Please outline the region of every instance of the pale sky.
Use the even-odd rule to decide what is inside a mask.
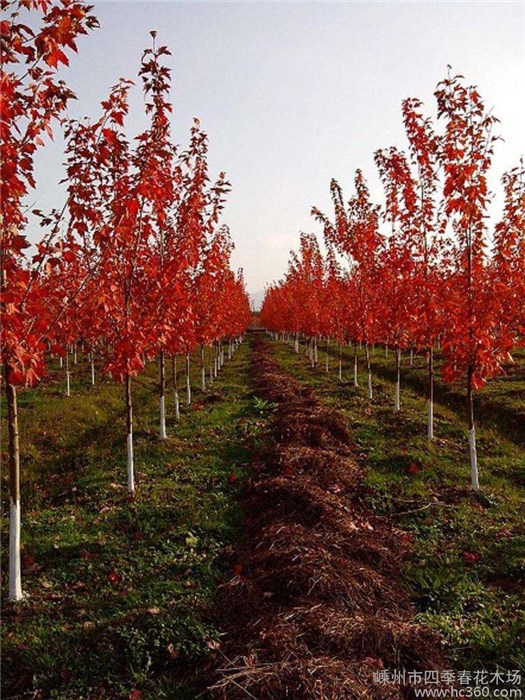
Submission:
[[[64,74],[79,99],[71,108],[71,116],[98,115],[98,104],[120,76],[136,79],[142,50],[150,44],[149,30],[158,30],[158,43],[169,45],[172,54],[175,141],[185,145],[193,116],[198,116],[210,139],[210,163],[212,175],[224,168],[233,186],[222,220],[230,226],[235,244],[234,265],[243,267],[249,291],[260,291],[266,283],[284,275],[290,249],[297,247],[299,230],[321,232],[309,213],[314,204],[330,213],[329,182],[335,176],[349,195],[356,167],[363,168],[378,201],[382,196],[372,156],[377,147],[405,146],[400,110],[401,99],[414,95],[423,100],[432,115],[435,109],[433,91],[438,81],[445,76],[447,63],[478,87],[488,106],[494,107],[505,142],[498,145],[495,161],[496,176],[516,164],[525,150],[525,2],[376,2],[304,3],[94,2],[101,28],[79,42],[80,51]],[[65,196],[56,183],[61,179],[62,144],[59,138],[38,156],[36,201],[41,209],[62,205]],[[137,80],[128,127],[131,135],[144,128],[141,85]]]

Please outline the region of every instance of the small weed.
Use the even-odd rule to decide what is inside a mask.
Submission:
[[[260,415],[264,415],[274,410],[277,408],[277,404],[273,402],[267,401],[259,397],[255,396],[253,399],[253,407],[255,411]]]

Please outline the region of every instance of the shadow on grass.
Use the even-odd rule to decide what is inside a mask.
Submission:
[[[475,398],[475,412],[477,420],[480,424],[485,424],[495,430],[503,437],[520,447],[525,447],[525,389],[505,389],[505,397],[513,400],[507,404],[502,401],[495,401],[486,393],[480,392]],[[462,423],[466,423],[466,396],[459,389],[458,385],[446,385],[436,380],[434,387],[434,394],[435,402],[453,410],[458,416]],[[401,385],[407,385],[416,392],[424,399],[427,390],[426,377],[417,375],[416,370],[404,367],[401,372]],[[373,373],[394,384],[396,380],[396,372],[394,367],[388,367],[379,362],[372,356],[371,361]],[[520,368],[510,367],[508,374],[492,379],[492,383],[518,381],[523,376],[525,382],[525,371]],[[328,350],[329,355],[332,359],[331,372],[335,371],[336,366],[333,361],[338,359],[338,351],[336,347],[330,346]],[[343,361],[347,373],[353,358],[349,358],[347,353],[343,353]],[[318,366],[318,370],[324,370],[324,347],[323,357]],[[360,353],[359,360],[360,371],[363,371],[363,358]],[[522,399],[522,407],[510,405],[517,402]]]

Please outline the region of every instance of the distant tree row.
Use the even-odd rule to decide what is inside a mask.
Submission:
[[[251,319],[242,273],[230,270],[231,241],[228,229],[219,222],[229,184],[222,172],[216,182],[210,182],[207,159],[208,141],[197,119],[193,125],[188,146],[184,151],[174,143],[171,128],[170,71],[163,61],[169,49],[156,46],[156,33],[152,31],[153,45],[143,53],[140,71],[149,125],[130,142],[125,127],[131,81],[122,79],[113,87],[97,118],[78,121],[65,120],[66,108],[74,95],[57,73],[61,64],[67,65],[78,38],[98,26],[90,5],[73,1],[21,0],[1,3],[7,17],[1,23],[2,54],[1,85],[1,295],[3,380],[8,404],[10,525],[10,599],[22,598],[20,566],[20,484],[17,387],[36,385],[44,374],[51,353],[65,359],[66,393],[70,392],[69,352],[82,350],[90,357],[94,383],[94,356],[102,360],[102,370],[125,385],[128,487],[132,494],[135,488],[133,445],[132,378],[143,370],[147,359],[158,358],[160,438],[166,439],[166,357],[185,356],[187,375],[187,402],[192,401],[189,380],[190,353],[201,346],[202,386],[206,387],[205,350],[208,346],[214,375],[224,360],[223,341],[228,343],[230,353]],[[38,185],[34,179],[34,156],[57,125],[63,126],[66,139],[66,168],[67,198],[61,210],[48,214],[33,208],[45,232],[33,251],[27,237],[29,193]],[[175,413],[178,418],[178,392],[175,386]]]
[[[400,410],[401,351],[416,348],[426,353],[428,365],[428,439],[434,439],[434,353],[438,345],[443,353],[442,375],[445,382],[464,381],[466,388],[472,490],[479,489],[473,397],[489,377],[499,374],[512,349],[525,339],[525,173],[523,161],[501,178],[505,204],[495,225],[488,224],[491,198],[487,183],[497,137],[494,131],[498,120],[487,111],[476,87],[468,86],[462,76],[448,76],[435,89],[439,130],[425,113],[418,99],[406,99],[401,106],[407,141],[406,152],[394,147],[377,151],[374,156],[386,197],[381,205],[373,203],[362,171],[356,171],[355,192],[346,203],[340,185],[333,179],[330,186],[334,209],[332,219],[313,207],[312,214],[322,224],[327,252],[323,257],[315,235],[302,234],[299,253],[293,253],[285,279],[267,289],[261,312],[262,324],[274,331],[307,338],[313,363],[319,338],[355,346],[354,382],[357,386],[357,354],[359,345],[364,346],[370,399],[373,393],[369,348],[378,343],[395,350],[397,375],[395,409]]]

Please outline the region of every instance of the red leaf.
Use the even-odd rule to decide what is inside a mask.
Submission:
[[[466,563],[473,564],[477,563],[480,559],[480,554],[475,552],[471,552],[465,551],[463,553],[463,558]]]
[[[122,581],[122,577],[117,571],[113,570],[114,571],[109,572],[107,577],[109,582],[113,585],[117,585],[121,583]]]
[[[419,465],[415,463],[411,463],[406,469],[406,473],[410,475],[414,475],[418,473],[421,469]]]

